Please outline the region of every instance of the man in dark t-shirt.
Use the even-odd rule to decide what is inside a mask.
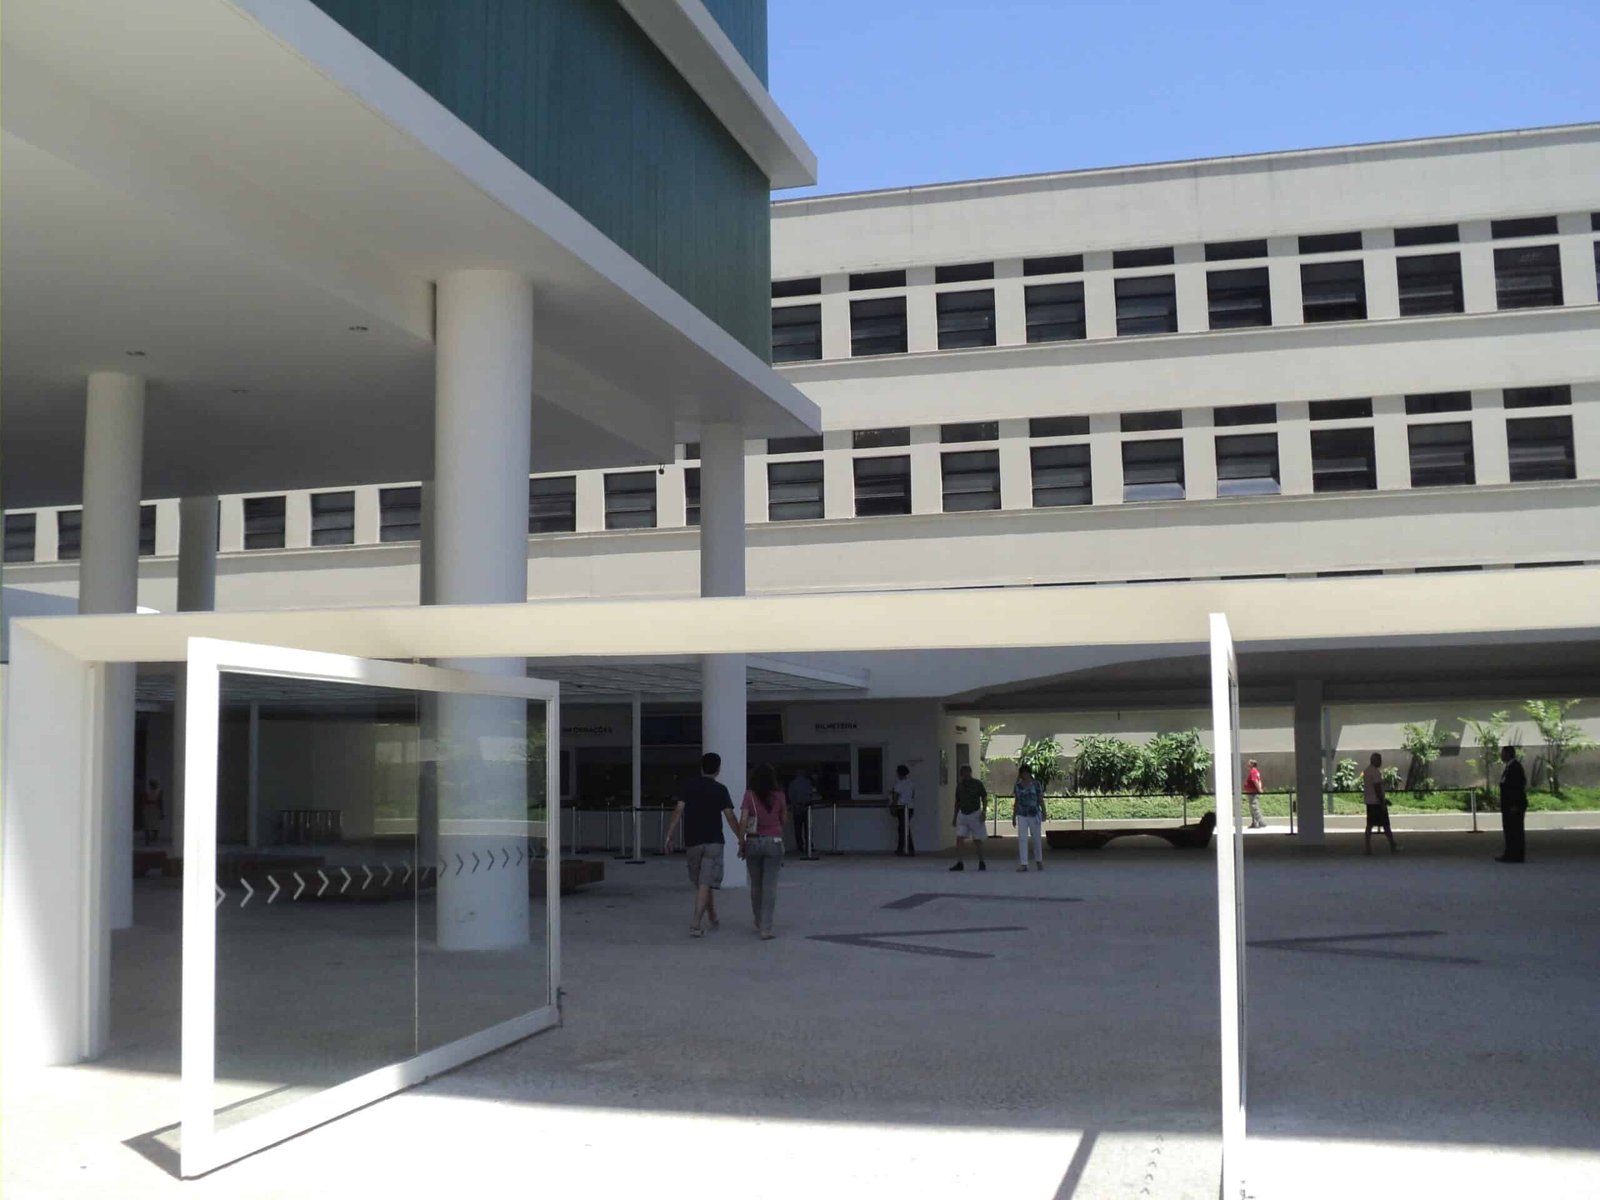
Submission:
[[[1526,774],[1513,746],[1502,746],[1501,757],[1504,767],[1499,786],[1499,799],[1504,840],[1503,854],[1495,861],[1517,863],[1525,862],[1525,819],[1528,806]]]
[[[690,880],[697,894],[690,929],[690,936],[703,936],[702,920],[706,921],[713,930],[719,928],[712,891],[720,886],[723,876],[724,839],[721,827],[724,820],[742,846],[743,837],[729,792],[717,779],[721,766],[720,754],[706,752],[701,761],[701,775],[685,782],[679,790],[673,815],[664,839],[668,846],[681,823]]]

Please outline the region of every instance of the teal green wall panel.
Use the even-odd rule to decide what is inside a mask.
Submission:
[[[316,0],[320,7],[764,360],[770,357],[770,186],[764,174],[615,0]],[[719,0],[709,7],[726,30],[731,24],[751,45],[759,32],[764,74],[766,5],[752,0]]]
[[[768,33],[766,0],[703,0],[707,9],[765,86],[768,81]]]

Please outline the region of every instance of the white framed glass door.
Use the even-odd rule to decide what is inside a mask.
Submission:
[[[559,688],[550,681],[199,638],[187,641],[183,925],[181,1172],[197,1176],[559,1023]]]
[[[1245,1200],[1244,1153],[1246,1131],[1247,1081],[1245,939],[1239,685],[1237,663],[1229,625],[1224,614],[1210,614],[1210,643],[1214,749],[1221,1040],[1222,1158],[1221,1195],[1228,1200]]]

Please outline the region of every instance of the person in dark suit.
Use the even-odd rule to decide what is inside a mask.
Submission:
[[[1501,748],[1501,759],[1504,765],[1499,787],[1499,799],[1504,837],[1504,852],[1495,859],[1499,862],[1520,863],[1525,861],[1525,821],[1528,804],[1526,774],[1513,746],[1508,745]]]

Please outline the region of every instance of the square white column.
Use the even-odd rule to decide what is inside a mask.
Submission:
[[[1177,245],[1174,250],[1174,268],[1178,332],[1200,332],[1209,330],[1209,303],[1203,247],[1200,243]]]
[[[1002,509],[1026,509],[1032,507],[1032,492],[1029,423],[1027,419],[1013,419],[999,421],[998,459],[1000,475],[1001,505]]]
[[[1314,493],[1314,475],[1311,445],[1311,423],[1309,419],[1309,403],[1304,401],[1279,403],[1278,446],[1281,494],[1286,495],[1305,495]]]
[[[1362,236],[1364,250],[1362,254],[1367,296],[1368,320],[1386,320],[1399,318],[1398,282],[1393,230],[1388,228],[1364,230]]]
[[[1501,390],[1496,389],[1473,391],[1471,417],[1475,482],[1479,484],[1501,484],[1510,482],[1508,445],[1506,431],[1506,418]]]
[[[822,355],[824,359],[840,359],[850,357],[850,321],[848,287],[848,275],[843,272],[821,276],[820,313],[821,317]]]
[[[918,514],[935,514],[943,511],[943,495],[941,461],[940,430],[938,425],[912,426],[910,433],[910,454],[912,512]]]
[[[1490,221],[1463,221],[1459,225],[1461,241],[1460,248],[1464,311],[1468,313],[1496,312],[1497,306]]]
[[[603,531],[605,527],[604,472],[597,470],[577,471],[575,482],[575,527],[577,532],[590,532]]]
[[[1372,397],[1376,484],[1379,490],[1410,488],[1410,455],[1403,395]]]
[[[996,333],[996,344],[1001,346],[1026,344],[1025,284],[1022,272],[1022,259],[1011,258],[996,261],[994,282]]]
[[[354,528],[353,535],[356,544],[373,544],[379,541],[380,524],[379,488],[373,484],[355,488],[354,505]]]
[[[1217,476],[1214,419],[1210,408],[1184,409],[1182,434],[1185,483],[1185,499],[1204,500],[1217,498]]]
[[[1092,504],[1097,506],[1123,503],[1123,477],[1120,422],[1117,413],[1106,414],[1095,414],[1090,417],[1090,455]]]
[[[754,439],[744,442],[745,520],[747,524],[767,523],[769,519],[766,444],[764,439]]]
[[[854,483],[852,459],[852,433],[848,430],[835,430],[824,433],[824,514],[826,519],[834,520],[848,519],[854,517]]]
[[[907,281],[906,304],[908,351],[912,353],[932,351],[938,348],[935,292],[933,287],[934,269],[930,267],[911,267],[906,271]]]
[[[1267,238],[1269,258],[1267,265],[1272,304],[1273,325],[1303,325],[1303,301],[1299,268],[1297,237],[1290,236]]]
[[[1092,339],[1112,338],[1116,336],[1116,317],[1114,284],[1111,271],[1112,255],[1110,251],[1097,251],[1084,254],[1085,272],[1083,276],[1086,337]]]
[[[1591,216],[1586,212],[1562,214],[1558,216],[1558,227],[1563,299],[1565,305],[1593,305],[1600,301],[1597,296],[1597,278],[1595,245],[1600,233],[1591,229]]]

